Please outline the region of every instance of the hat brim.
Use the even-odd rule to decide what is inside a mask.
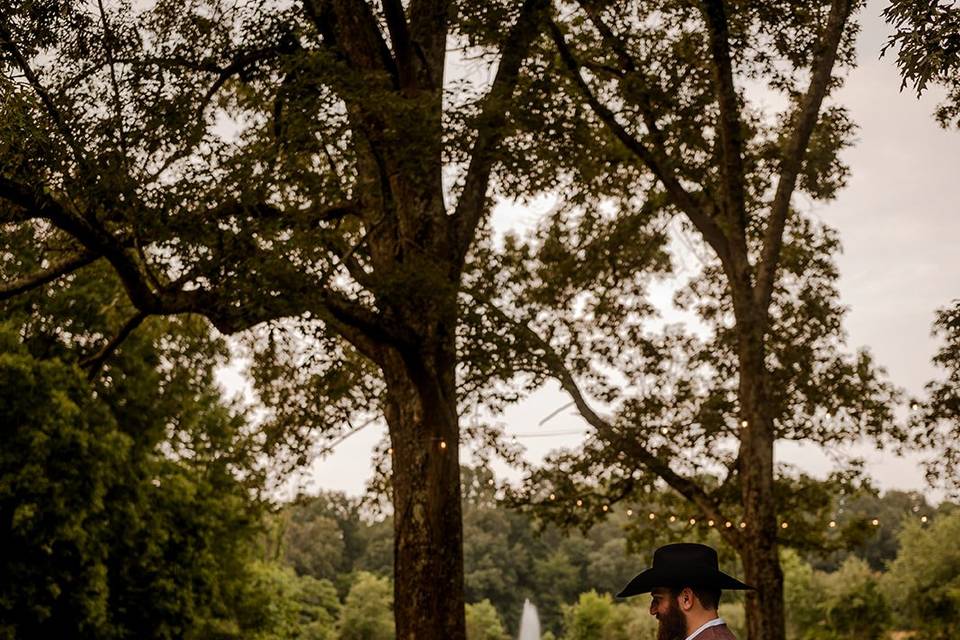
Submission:
[[[704,587],[725,590],[754,590],[756,589],[718,570],[710,569],[699,570],[695,573],[687,574],[655,568],[651,568],[644,571],[632,579],[615,597],[624,598],[635,595],[649,593],[655,588],[688,587]]]

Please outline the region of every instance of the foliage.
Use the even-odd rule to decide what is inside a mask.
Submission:
[[[894,47],[897,52],[897,63],[902,75],[902,89],[911,84],[919,97],[930,85],[939,85],[947,89],[947,98],[938,106],[935,115],[942,127],[960,126],[960,8],[955,3],[942,0],[892,0],[884,10],[883,16],[895,29],[882,52]]]
[[[56,359],[36,359],[20,344],[17,335],[4,329],[2,418],[6,432],[0,475],[3,512],[12,514],[0,533],[4,540],[4,574],[15,578],[2,596],[2,624],[15,637],[59,636],[104,638],[133,636],[145,638],[207,637],[207,630],[230,626],[239,613],[232,605],[235,591],[248,580],[247,562],[252,557],[260,507],[228,467],[230,456],[206,460],[202,449],[190,460],[169,459],[160,453],[161,443],[149,443],[151,413],[144,412],[136,423],[123,409],[123,398],[133,404],[136,395],[117,390],[96,394],[80,371]],[[236,438],[221,406],[184,408],[181,416],[196,410],[200,422],[185,433],[212,446],[217,438]],[[114,369],[115,379],[122,390],[124,377]]]
[[[795,552],[784,552],[782,561],[785,577],[785,598],[787,609],[788,637],[797,640],[822,640],[846,638],[884,638],[891,627],[891,607],[881,588],[881,575],[871,569],[865,561],[853,555],[847,557],[835,572],[816,571]]]
[[[25,616],[45,634],[61,637],[131,637],[148,638],[239,637],[244,631],[238,621],[237,593],[249,580],[264,504],[259,494],[265,481],[262,454],[239,407],[224,401],[214,379],[214,369],[226,360],[224,342],[210,339],[209,325],[189,317],[146,322],[94,375],[76,365],[98,351],[97,337],[113,333],[125,312],[118,283],[110,271],[93,268],[57,285],[3,302],[3,361],[16,363],[18,373],[2,388],[3,427],[10,430],[3,465],[3,512],[23,515],[16,527],[9,521],[0,533],[16,555],[3,555],[11,575],[20,575],[16,590],[30,596],[35,606],[4,594],[3,625],[14,625]],[[2,236],[3,254],[0,269],[41,259],[14,234]],[[91,570],[98,578],[96,594],[86,586]],[[28,625],[14,637],[38,637]],[[60,566],[59,554],[67,554],[71,563]],[[87,609],[68,603],[85,601]]]
[[[884,577],[885,590],[901,627],[919,630],[924,638],[947,638],[955,636],[960,626],[960,552],[956,543],[960,534],[960,511],[955,510],[934,517],[928,526],[915,521],[906,525],[900,533],[900,552]]]
[[[392,640],[394,636],[394,623],[392,611],[393,601],[393,588],[388,579],[364,572],[359,572],[345,600],[337,626],[337,640]]]
[[[657,623],[637,597],[632,604],[614,603],[610,595],[590,591],[581,594],[576,602],[563,608],[563,616],[564,640],[629,640],[633,638],[655,636]]]
[[[814,549],[804,550],[803,557],[817,569],[829,572],[837,570],[846,558],[853,555],[866,561],[873,571],[882,571],[896,557],[899,547],[898,539],[903,526],[911,520],[918,520],[935,512],[924,496],[918,492],[887,491],[881,496],[876,492],[867,490],[840,496],[837,501],[837,513],[833,518],[840,533],[830,546]]]
[[[849,638],[853,637],[877,640],[884,637],[890,621],[890,608],[880,588],[879,575],[870,569],[866,562],[857,558],[848,558],[836,572],[819,576],[821,583],[820,590],[823,595],[821,605],[824,617],[819,628],[815,627],[811,631],[811,637],[826,638]]]
[[[943,341],[933,360],[933,364],[944,373],[940,378],[931,381],[925,386],[926,398],[914,400],[912,420],[917,446],[937,452],[929,459],[927,467],[927,479],[931,484],[960,495],[960,437],[960,300],[956,300],[951,304],[937,311],[934,326],[934,335]]]
[[[310,498],[302,496],[282,510],[279,519],[282,530],[282,554],[285,562],[294,568],[298,574],[333,581],[342,597],[350,588],[352,571],[362,570],[381,575],[392,575],[392,518],[375,520],[364,510],[361,500],[349,497],[341,493],[324,492]]]
[[[475,603],[466,605],[465,611],[468,640],[509,640],[510,636],[505,631],[497,611],[488,599]]]
[[[781,564],[784,574],[784,597],[787,614],[787,636],[793,640],[799,640],[811,629],[822,622],[821,595],[814,570],[795,550],[784,550],[781,554]]]
[[[680,540],[706,542],[720,551],[722,569],[736,575],[743,575],[737,556],[713,529],[669,523],[667,506],[651,502],[644,505],[634,504],[631,516],[619,507],[585,530],[565,530],[536,518],[536,514],[511,509],[496,497],[495,485],[488,484],[489,472],[481,469],[464,469],[464,485],[475,484],[464,507],[465,529],[464,551],[466,592],[473,603],[489,602],[507,632],[516,635],[525,598],[537,605],[543,631],[562,635],[564,608],[577,603],[584,592],[615,593],[649,563],[649,550],[659,545]],[[868,494],[846,496],[842,512],[834,517],[842,524],[831,530],[822,521],[819,526],[833,531],[825,548],[786,549],[782,553],[789,639],[799,640],[811,629],[837,629],[821,625],[826,618],[824,603],[830,599],[829,591],[849,581],[851,593],[865,584],[860,573],[849,571],[828,585],[825,578],[854,557],[883,565],[897,556],[901,527],[924,516],[940,518],[950,510],[949,502],[935,510],[918,496],[892,491],[878,498]],[[390,521],[379,521],[349,507],[340,513],[359,513],[351,534],[362,552],[343,561],[346,573],[337,583],[370,566],[375,547],[391,548]],[[288,508],[334,518],[338,517],[324,506],[359,502],[336,494],[322,494],[315,497],[301,497]],[[724,593],[720,612],[739,638],[746,634],[742,600],[736,592]],[[627,602],[638,610],[628,616],[615,606],[612,612],[620,627],[635,625],[645,635],[654,624],[640,599]],[[289,537],[286,557],[292,562],[314,543],[302,537]],[[373,570],[382,577],[391,576],[389,563]],[[288,526],[302,519],[302,515],[288,518]],[[879,514],[881,524],[875,527],[870,521]],[[482,482],[472,483],[474,477],[483,478]],[[292,547],[306,545],[298,551]],[[685,506],[674,503],[670,508]]]
[[[240,588],[237,604],[238,621],[228,634],[224,629],[218,633],[200,632],[197,637],[225,638],[250,638],[254,640],[334,640],[341,605],[334,587],[329,581],[316,579],[309,576],[299,576],[290,568],[275,564],[255,563],[248,579]]]
[[[681,500],[705,534],[712,520],[727,543],[742,556],[749,580],[769,581],[747,602],[754,632],[774,639],[782,636],[777,544],[821,546],[839,489],[855,491],[862,482],[858,460],[841,461],[832,489],[774,462],[774,442],[794,441],[829,447],[867,437],[879,446],[902,445],[908,437],[893,413],[901,395],[866,350],[848,348],[837,287],[839,238],[833,229],[800,210],[797,195],[822,203],[834,199],[849,175],[841,157],[857,128],[833,96],[855,61],[858,2],[773,3],[673,2],[647,3],[615,0],[567,5],[550,26],[551,42],[525,71],[526,103],[542,105],[523,114],[516,136],[528,145],[513,174],[552,183],[564,197],[530,233],[479,246],[465,292],[474,306],[465,311],[466,369],[465,378],[490,395],[494,408],[553,379],[569,397],[590,428],[583,449],[553,452],[513,498],[555,523],[584,526],[609,515],[611,507]],[[664,310],[653,291],[673,293],[672,308]],[[700,263],[679,273],[684,261]]]
[[[0,513],[4,514],[0,535],[3,585],[0,589],[0,635],[7,637],[106,637],[110,632],[108,549],[111,496],[122,486],[124,465],[129,463],[131,439],[119,431],[105,403],[94,398],[77,370],[58,361],[39,361],[31,357],[8,326],[0,326],[0,420],[4,445],[0,453]]]

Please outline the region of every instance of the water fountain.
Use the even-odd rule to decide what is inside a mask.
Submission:
[[[518,640],[540,640],[540,624],[536,606],[527,598],[524,603],[520,624]]]

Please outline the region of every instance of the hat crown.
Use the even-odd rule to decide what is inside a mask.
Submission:
[[[666,545],[655,550],[653,556],[653,566],[633,578],[617,596],[624,597],[648,592],[659,587],[679,588],[684,587],[705,587],[740,590],[753,588],[720,571],[717,552],[709,546],[695,543],[676,543]]]
[[[706,545],[694,543],[674,543],[656,549],[653,558],[653,567],[660,567],[664,568],[682,566],[695,567],[702,567],[717,570],[719,566],[717,551]]]

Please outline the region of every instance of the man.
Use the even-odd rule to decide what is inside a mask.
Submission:
[[[718,553],[709,546],[691,543],[677,543],[658,548],[654,553],[653,566],[633,578],[616,597],[623,598],[643,593],[651,593],[650,613],[658,619],[658,640],[737,640],[717,613],[722,589],[742,590],[753,588],[718,570]]]

